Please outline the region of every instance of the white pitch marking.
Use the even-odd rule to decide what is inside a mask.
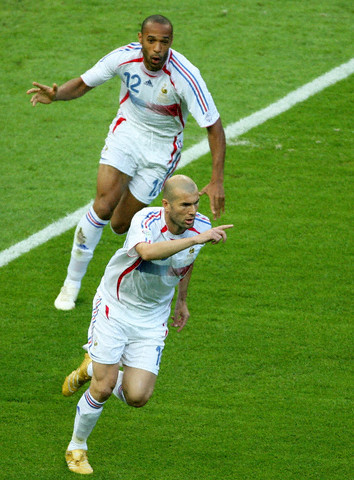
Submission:
[[[288,110],[297,104],[304,101],[317,93],[354,73],[354,58],[349,61],[335,68],[323,75],[295,90],[276,102],[232,124],[228,125],[225,129],[226,139],[230,141],[272,118]],[[53,223],[35,234],[5,250],[0,253],[0,268],[13,260],[55,237],[65,232],[76,225],[80,219],[88,210],[92,204],[92,200],[89,204]],[[204,140],[184,151],[180,162],[178,168],[181,168],[209,152],[209,148],[208,139]]]
[[[265,108],[258,111],[232,124],[228,125],[225,129],[226,140],[229,140],[241,135],[258,126],[270,119],[288,110],[297,104],[304,101],[317,93],[354,73],[354,57],[350,61],[335,68],[323,75],[293,91],[281,99]],[[178,168],[183,167],[193,161],[197,158],[209,152],[208,139],[204,140],[185,151],[182,155]]]
[[[65,232],[76,225],[81,218],[89,209],[92,204],[92,201],[85,206],[55,222],[24,240],[0,252],[0,268],[25,253],[26,253],[53,238]]]

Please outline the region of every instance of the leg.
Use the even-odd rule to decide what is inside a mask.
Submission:
[[[148,401],[153,393],[160,366],[164,344],[164,340],[167,334],[166,326],[162,326],[162,329],[158,328],[158,331],[151,332],[151,338],[142,339],[125,345],[124,351],[121,357],[123,364],[123,371],[119,371],[118,379],[113,391],[113,394],[118,398],[129,405],[137,408],[145,405]]]
[[[124,366],[124,373],[122,385],[125,399],[127,404],[136,408],[143,407],[149,400],[153,392],[155,385],[157,376],[153,373],[149,371],[137,368]]]
[[[114,232],[118,234],[124,234],[129,228],[132,218],[138,211],[147,206],[147,204],[141,202],[134,197],[128,188],[126,188],[122,195],[118,204],[114,210],[111,219],[111,226]]]
[[[93,207],[97,215],[102,219],[109,220],[127,188],[130,181],[131,177],[115,168],[109,165],[101,164],[99,166],[97,181],[97,189],[96,196]]]
[[[117,379],[119,366],[117,365],[104,365],[93,362],[93,375],[90,387],[84,394],[79,401],[77,407],[73,435],[66,452],[66,459],[69,469],[77,473],[81,473],[85,474],[92,473],[92,469],[88,462],[86,453],[87,447],[87,439],[95,426],[102,412],[105,401],[109,398]]]
[[[75,422],[73,437],[68,449],[78,448],[80,444],[82,449],[87,449],[86,440],[94,427],[103,409],[103,405],[110,395],[115,385],[119,368],[118,364],[114,365],[104,365],[93,362],[93,375],[89,389],[83,395],[79,401]]]
[[[110,365],[106,365],[98,363],[93,360],[93,374],[90,387],[90,392],[93,397],[99,402],[104,402],[108,399],[112,392],[116,384],[118,375],[119,368],[119,364]]]
[[[89,372],[92,362],[95,366],[96,378],[91,382],[90,392],[94,398],[101,402],[105,401],[112,393],[118,398],[131,406],[140,407],[146,404],[153,392],[156,380],[156,375],[145,370],[124,366],[124,372],[119,370],[106,373],[106,369],[102,370],[100,364],[97,364],[91,360],[87,353],[81,365],[67,376],[62,387],[62,392],[64,396],[71,396],[83,385],[91,379],[91,375]],[[110,380],[106,382],[109,374]],[[105,380],[104,385],[101,380]]]
[[[127,188],[131,177],[108,165],[100,164],[98,172],[97,183],[97,192],[95,201],[88,213],[84,215],[77,226],[74,236],[74,240],[71,255],[71,259],[68,267],[67,276],[61,291],[54,304],[57,309],[64,310],[69,310],[75,307],[75,302],[81,286],[81,282],[86,272],[89,263],[93,256],[94,251],[101,237],[104,226],[108,223],[116,206]]]

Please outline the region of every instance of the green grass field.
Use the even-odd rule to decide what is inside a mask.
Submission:
[[[240,137],[228,145],[225,174],[226,212],[218,223],[235,223],[225,245],[206,246],[197,260],[189,293],[190,322],[183,332],[170,331],[154,396],[142,410],[129,409],[113,398],[109,400],[89,442],[89,458],[94,470],[93,478],[103,480],[352,480],[353,403],[352,360],[353,330],[352,323],[353,77],[349,77]],[[131,6],[103,0],[73,3],[66,0],[47,2],[3,0],[1,12],[3,62],[0,77],[2,100],[1,211],[2,224],[1,251],[84,205],[94,196],[97,165],[107,128],[116,111],[119,82],[109,82],[78,101],[32,108],[25,93],[33,80],[49,84],[63,82],[82,73],[109,50],[136,39],[141,19],[157,11],[171,18],[175,26],[174,48],[198,65],[216,101],[225,126],[260,109],[351,58],[353,12],[350,2],[342,0],[206,2],[134,2]],[[75,477],[65,465],[64,453],[71,436],[78,395],[68,399],[61,396],[62,379],[81,361],[91,310],[91,302],[107,261],[122,242],[107,227],[86,275],[75,312],[57,312],[52,304],[65,276],[73,235],[73,229],[0,268],[2,326],[1,341],[2,386],[0,400],[0,479],[55,480]],[[203,187],[210,177],[210,158],[208,154],[181,170]],[[186,148],[203,139],[205,135],[191,117],[185,135]],[[208,201],[203,196],[199,210],[210,215]]]

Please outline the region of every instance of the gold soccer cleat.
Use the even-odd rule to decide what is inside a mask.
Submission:
[[[66,377],[62,387],[62,394],[65,396],[70,396],[74,394],[81,386],[91,379],[87,372],[88,366],[92,360],[87,352],[83,361],[79,367],[73,371]]]
[[[71,451],[66,451],[65,457],[69,470],[76,473],[83,474],[90,474],[94,472],[88,461],[87,454],[86,450],[80,449],[76,449]]]

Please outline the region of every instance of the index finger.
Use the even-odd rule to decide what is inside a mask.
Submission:
[[[32,86],[33,85],[41,89],[45,89],[49,87],[48,86],[41,84],[37,82],[32,82]]]
[[[235,227],[234,226],[233,224],[230,224],[226,225],[222,225],[215,228],[219,228],[225,230],[231,228]]]

